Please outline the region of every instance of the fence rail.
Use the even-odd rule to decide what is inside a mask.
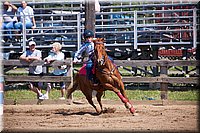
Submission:
[[[134,68],[137,67],[140,69],[142,69],[138,67],[156,66],[159,71],[157,76],[152,77],[148,77],[128,76],[123,76],[123,82],[128,83],[160,83],[161,99],[167,99],[168,84],[171,83],[176,83],[193,84],[197,84],[198,86],[199,76],[199,71],[200,61],[188,60],[176,60],[172,61],[166,60],[129,60],[131,61],[125,60],[116,60],[114,61],[117,66],[130,67]],[[68,75],[66,76],[49,76],[48,74],[43,76],[39,76],[15,75],[17,76],[9,75],[4,74],[4,80],[6,81],[19,82],[33,81],[38,82],[38,81],[43,82],[57,82],[64,81],[69,83],[73,83],[73,74],[72,69],[73,65],[71,59],[67,59],[64,61],[55,61],[49,64],[46,64],[43,60],[39,61],[34,61],[30,63],[25,62],[17,60],[2,60],[2,65],[5,66],[31,66],[42,65],[47,67],[53,67],[63,65],[67,65],[68,67]],[[193,66],[197,72],[197,76],[195,77],[169,77],[168,74],[168,68],[172,66]],[[6,67],[4,70],[6,71]]]
[[[135,76],[137,77],[129,76],[123,76],[123,82],[128,83],[160,83],[160,89],[161,93],[160,95],[161,99],[168,99],[167,93],[168,89],[168,85],[169,83],[190,84],[195,84],[199,85],[199,71],[200,61],[194,60],[196,61],[186,60],[175,60],[171,61],[167,60],[129,60],[131,61],[125,60],[115,60],[116,65],[119,66],[123,66],[120,68],[129,67],[141,67],[154,66],[158,68],[156,69],[160,71],[156,73],[159,73],[158,76],[152,77],[141,77]],[[169,77],[168,74],[168,68],[173,67],[171,66],[176,66],[174,67],[180,66],[184,67],[185,66],[191,66],[196,67],[196,68],[192,70],[196,70],[197,76],[198,77]]]
[[[16,82],[25,82],[29,81],[40,82],[59,82],[63,81],[67,83],[73,83],[73,79],[72,64],[72,60],[73,59],[69,58],[63,61],[55,61],[51,63],[44,63],[46,62],[42,60],[38,61],[39,60],[28,63],[24,61],[16,60],[3,60],[1,61],[3,66],[7,66],[4,69],[4,79],[5,81]],[[43,74],[42,76],[37,76],[19,75],[6,75],[5,72],[10,70],[11,69],[15,66],[21,66],[25,67],[32,66],[36,66],[38,65],[42,65],[44,67],[58,67],[56,66],[66,65],[67,67],[66,69],[68,70],[67,75],[68,76],[53,76],[48,73],[48,72]],[[10,69],[8,68],[11,67]]]

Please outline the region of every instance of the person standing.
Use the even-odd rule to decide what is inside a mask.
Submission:
[[[9,41],[13,40],[12,39],[12,29],[14,29],[14,25],[17,21],[16,15],[17,7],[9,2],[7,1],[6,0],[3,4],[3,10],[2,14],[3,20],[2,29],[6,30],[5,33],[9,35],[4,38],[6,42]]]
[[[22,31],[23,27],[23,22],[25,18],[25,24],[27,29],[31,29],[32,27],[32,29],[36,28],[36,24],[34,16],[34,12],[32,7],[28,6],[26,1],[22,1],[21,4],[21,8],[20,6],[17,10],[18,21],[20,22],[15,23],[15,28],[17,29],[21,29]]]
[[[63,52],[61,52],[61,48],[62,48],[61,44],[58,42],[56,42],[52,44],[52,49],[49,55],[45,58],[44,59],[45,62],[49,63],[56,60],[61,61],[65,59],[65,56]],[[66,76],[67,72],[67,70],[65,66],[58,66],[60,67],[55,67],[52,73],[53,76]],[[63,100],[65,99],[64,94],[65,96],[65,87],[66,87],[64,82],[60,82],[61,92],[61,97],[58,99]],[[51,83],[47,83],[47,89],[48,91],[41,97],[38,99],[47,99],[49,98],[48,95],[49,90],[50,92],[51,87]]]
[[[36,47],[36,43],[34,41],[30,41],[29,44],[29,50],[27,50],[18,58],[21,60],[23,60],[27,62],[30,62],[34,60],[40,60],[42,59],[42,55],[40,50],[38,50],[34,47]],[[29,87],[33,92],[37,93],[37,96],[38,98],[42,96],[41,87],[42,89],[42,83],[38,82],[30,82],[28,86],[29,86]],[[43,74],[42,71],[42,66],[30,66],[29,69],[29,74],[27,75],[34,76],[41,76]]]

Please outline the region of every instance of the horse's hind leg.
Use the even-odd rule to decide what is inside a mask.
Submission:
[[[101,112],[101,111],[97,109],[97,108],[94,104],[92,100],[92,93],[89,97],[89,95],[85,95],[87,100],[89,103],[89,104],[93,106],[98,114],[102,113]]]
[[[97,92],[97,95],[96,95],[98,103],[99,103],[101,110],[101,114],[103,110],[102,101],[101,103],[101,98],[103,94],[103,92]]]

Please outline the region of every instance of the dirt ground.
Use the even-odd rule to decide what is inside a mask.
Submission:
[[[165,102],[155,100],[149,101],[131,101],[136,109],[136,114],[132,115],[124,106],[121,101],[107,100],[103,100],[103,105],[107,110],[104,114],[98,115],[96,114],[94,109],[84,100],[82,100],[82,103],[75,103],[71,105],[65,104],[65,101],[53,101],[49,100],[43,101],[42,105],[36,105],[37,101],[32,100],[28,101],[26,100],[16,105],[12,105],[12,101],[5,101],[4,110],[3,122],[4,126],[4,132],[45,132],[49,131],[64,132],[95,132],[93,131],[102,132],[108,131],[115,132],[120,131],[151,132],[155,131],[180,132],[199,132],[198,126],[199,122],[198,117],[198,102],[180,101],[163,101]],[[115,112],[109,111],[109,109],[115,109]]]

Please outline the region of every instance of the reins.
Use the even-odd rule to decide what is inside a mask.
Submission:
[[[112,67],[112,69],[110,70],[110,69],[108,69],[107,67],[102,68],[101,66],[98,65],[98,63],[96,64],[96,67],[98,71],[101,72],[103,74],[109,75],[109,76],[114,74],[114,71],[115,71],[116,67],[112,64],[113,67]],[[103,66],[105,66],[106,63],[107,63],[107,61],[109,60],[108,58],[104,60],[104,65]],[[104,69],[108,69],[108,71],[105,70]],[[111,63],[113,63],[111,62]]]

